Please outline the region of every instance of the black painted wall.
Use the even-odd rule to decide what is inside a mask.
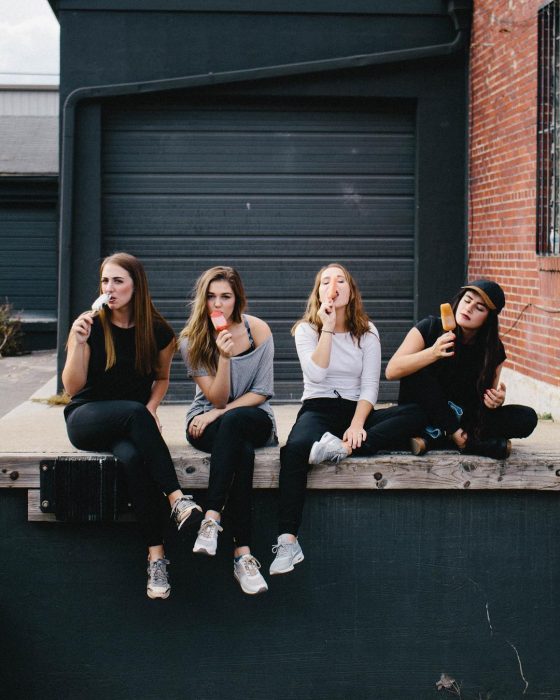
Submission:
[[[255,68],[451,42],[456,35],[455,19],[465,26],[465,43],[459,52],[436,58],[382,64],[377,66],[264,81],[252,81],[236,87],[216,86],[205,91],[210,97],[227,99],[227,95],[265,95],[309,98],[403,100],[416,106],[416,235],[414,320],[439,308],[439,302],[450,297],[463,280],[465,268],[465,186],[467,122],[466,78],[468,54],[469,2],[452,3],[442,0],[403,0],[399,2],[352,0],[343,4],[329,0],[308,0],[296,3],[273,0],[225,2],[218,0],[203,3],[192,0],[140,0],[51,0],[61,24],[61,103],[77,88],[139,81],[160,80],[203,73]],[[96,267],[102,252],[102,223],[101,200],[102,100],[83,101],[77,111],[72,182],[73,219],[67,226],[72,232],[70,293],[60,298],[67,311],[60,316],[69,321],[91,302],[92,291],[96,286]],[[460,9],[455,15],[448,11],[451,7]]]
[[[454,696],[435,687],[443,671],[458,680],[462,700],[507,700],[560,697],[558,652],[560,561],[557,493],[398,492],[310,492],[300,537],[306,558],[290,575],[271,577],[267,574],[275,532],[276,493],[263,491],[256,496],[254,550],[269,584],[268,593],[254,599],[242,593],[233,578],[227,521],[216,558],[197,558],[190,552],[194,535],[168,543],[173,589],[168,601],[150,601],[145,594],[145,555],[134,524],[87,526],[26,522],[26,492],[1,490],[0,497],[0,554],[4,568],[0,579],[1,681],[2,697],[30,700],[146,700],[151,699],[226,700],[436,700]]]

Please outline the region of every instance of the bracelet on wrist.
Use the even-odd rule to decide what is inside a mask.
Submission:
[[[334,332],[332,331],[324,330],[322,329],[321,333],[326,333],[334,335]]]

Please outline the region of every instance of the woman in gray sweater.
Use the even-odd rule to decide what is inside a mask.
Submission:
[[[180,336],[180,349],[189,374],[197,385],[196,395],[187,413],[186,438],[195,448],[211,453],[209,482],[205,514],[193,549],[195,553],[212,556],[216,554],[218,534],[222,531],[221,514],[226,502],[234,537],[234,575],[245,594],[257,594],[267,591],[267,585],[259,570],[261,565],[250,552],[252,484],[255,448],[277,443],[274,416],[268,400],[273,396],[273,338],[269,327],[262,319],[242,313],[247,303],[239,272],[230,267],[214,267],[203,273],[197,282],[190,317]]]

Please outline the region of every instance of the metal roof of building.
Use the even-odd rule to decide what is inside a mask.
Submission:
[[[58,175],[58,131],[59,127],[58,110],[58,89],[54,86],[13,86],[0,86],[0,175],[21,176],[41,175]]]
[[[42,116],[0,115],[0,175],[58,175],[58,135],[59,121],[57,116]]]

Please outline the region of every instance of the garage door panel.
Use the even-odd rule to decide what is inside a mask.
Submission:
[[[402,134],[408,136],[414,132],[414,116],[411,110],[400,102],[388,104],[376,103],[374,110],[362,109],[348,110],[347,104],[336,105],[332,102],[326,111],[313,111],[290,108],[289,100],[283,99],[275,103],[271,98],[264,106],[261,102],[234,103],[222,98],[216,101],[204,100],[204,106],[197,106],[195,99],[178,99],[163,105],[158,109],[154,109],[153,102],[138,100],[133,108],[116,103],[116,109],[105,113],[105,127],[108,132],[163,131],[177,132],[194,131],[201,134],[209,132],[240,131],[250,133],[282,131],[319,133],[346,132],[351,133]]]
[[[162,99],[157,106],[146,97],[135,103],[114,102],[104,112],[102,246],[104,254],[124,249],[138,256],[146,266],[155,303],[179,332],[189,311],[186,302],[195,281],[202,271],[217,264],[235,265],[243,277],[250,304],[248,311],[268,321],[274,334],[276,351],[275,382],[277,399],[299,400],[302,389],[301,372],[290,330],[295,320],[301,315],[318,267],[336,260],[349,267],[363,294],[365,306],[380,331],[384,358],[398,346],[412,322],[414,313],[415,117],[411,109],[317,99],[301,104],[252,99],[252,103],[214,100],[191,105],[187,95]],[[187,380],[179,358],[174,359],[170,399],[187,401],[192,397],[194,384]],[[381,399],[394,398],[397,386],[383,381]]]
[[[57,295],[57,281],[55,272],[57,268],[57,236],[56,211],[54,206],[29,207],[31,206],[6,205],[0,207],[0,304],[8,299],[15,311],[44,312],[54,317],[56,313]]]
[[[197,134],[187,134],[171,132],[150,132],[150,139],[143,133],[116,132],[107,138],[107,167],[112,172],[195,173],[271,173],[311,174],[315,173],[360,174],[396,174],[409,173],[414,160],[414,143],[412,138],[401,135],[379,136],[328,134],[321,135],[277,133],[255,134],[213,133],[204,138]],[[134,163],[129,158],[130,152],[135,152]]]
[[[295,379],[286,380],[275,378],[274,384],[275,392],[273,403],[286,401],[295,402],[299,402],[302,395],[303,385],[300,371],[300,377]],[[171,379],[171,385],[173,389],[173,402],[187,403],[193,400],[195,390],[195,386],[193,381],[187,378],[184,374],[175,376],[172,372]],[[398,394],[398,382],[389,382],[383,379],[380,383],[379,397],[381,402],[396,402]]]
[[[151,239],[156,231],[161,236],[209,236],[241,235],[245,237],[257,236],[276,236],[283,239],[287,236],[311,236],[318,237],[347,235],[368,237],[401,235],[409,238],[412,246],[414,215],[414,205],[412,199],[365,198],[358,195],[350,195],[346,198],[316,197],[268,198],[248,193],[245,198],[234,197],[184,198],[112,196],[104,198],[109,209],[104,216],[104,227],[107,237],[143,236]]]
[[[137,237],[112,236],[107,238],[109,248],[125,244],[127,250],[142,250],[144,255],[161,257],[163,252],[166,259],[188,258],[193,259],[207,258],[208,252],[208,240],[202,237],[172,238],[164,236],[147,240]],[[330,236],[329,241],[329,252],[336,257],[347,257],[348,251],[359,250],[362,255],[371,259],[382,258],[412,258],[413,241],[405,238],[388,237],[370,238],[347,238]],[[257,258],[276,257],[278,253],[278,245],[284,251],[289,248],[291,257],[311,256],[315,257],[320,244],[319,240],[301,236],[286,236],[281,239],[277,237],[261,237],[252,239],[250,253]],[[222,236],[213,239],[213,246],[225,260],[235,256],[246,246],[246,240],[241,236]]]
[[[241,194],[246,198],[248,193],[258,193],[259,197],[270,194],[281,196],[315,196],[347,197],[351,195],[363,197],[372,196],[379,198],[383,196],[406,197],[412,199],[414,190],[414,178],[409,175],[390,175],[383,173],[379,175],[351,174],[351,180],[341,179],[340,175],[316,174],[283,175],[275,173],[257,175],[236,173],[232,174],[197,173],[193,174],[177,173],[172,175],[160,173],[131,173],[126,171],[121,173],[107,174],[104,178],[105,191],[120,195],[197,195],[216,196],[222,194],[232,195]]]

